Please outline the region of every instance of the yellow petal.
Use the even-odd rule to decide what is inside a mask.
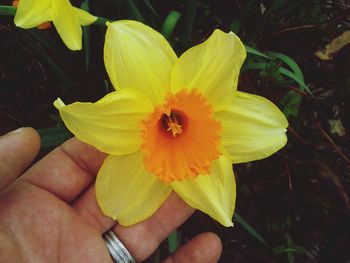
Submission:
[[[132,154],[120,156],[116,156],[108,155],[99,171],[96,181],[96,195],[98,203],[104,214],[111,217],[120,224],[126,226],[134,224],[144,220],[151,216],[160,206],[164,202],[171,192],[171,187],[158,180],[156,176],[150,174],[145,171],[143,163],[143,154],[139,151]]]
[[[177,58],[176,55],[166,40],[161,34],[149,27],[139,22],[126,20],[122,20],[108,24],[104,48],[104,58],[106,70],[115,89],[122,88],[131,88],[139,90],[145,93],[155,105],[159,105],[163,100],[165,93],[170,89],[170,77],[172,65]]]
[[[231,158],[233,163],[247,162],[264,158],[269,156],[283,147],[287,143],[286,130],[288,123],[282,112],[271,102],[263,97],[241,92],[236,92],[232,99],[231,105],[225,110],[214,113],[214,118],[220,121],[223,129],[222,134],[222,143],[224,147],[228,152]]]
[[[131,89],[124,89],[117,92],[113,92],[107,95],[96,103],[82,103],[78,102],[65,106],[61,100],[59,99],[54,102],[55,107],[58,109],[63,120],[68,129],[79,139],[95,147],[101,151],[110,154],[119,155],[131,153],[137,151],[141,144],[141,133],[139,125],[141,120],[152,111],[153,107],[147,98],[141,93]]]
[[[234,33],[225,33],[220,30],[215,30],[208,40],[190,49],[183,54],[174,65],[171,78],[171,91],[175,92],[184,88],[193,89],[198,89],[211,103],[215,109],[217,105],[221,105],[226,96],[236,90],[240,68],[246,56],[245,48],[239,38]]]
[[[68,0],[52,0],[52,20],[55,27],[58,33],[65,44],[69,49],[74,50],[81,50],[82,46],[82,30],[79,22],[75,12],[72,6]]]
[[[17,9],[14,20],[15,25],[19,27],[27,29],[35,27],[41,24],[52,20],[51,7],[51,0],[20,0]]]
[[[176,193],[180,195],[182,199],[194,208],[198,209],[207,214],[225,226],[233,226],[232,222],[233,212],[235,207],[236,191],[235,179],[233,174],[231,162],[223,154],[221,157],[213,162],[210,173],[209,175],[201,175],[194,179],[190,179],[182,181],[175,181],[172,186]]]
[[[80,25],[85,26],[89,25],[93,23],[97,20],[97,17],[92,15],[84,10],[74,7],[73,7],[75,15],[76,15],[80,24]]]

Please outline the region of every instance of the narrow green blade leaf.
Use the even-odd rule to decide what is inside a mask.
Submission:
[[[281,53],[275,52],[267,52],[267,53],[270,57],[279,59],[280,60],[289,66],[292,71],[303,81],[304,81],[304,77],[302,72],[300,68],[296,62],[293,59],[286,55]]]
[[[300,85],[300,89],[304,91],[307,91],[311,96],[312,94],[308,87],[302,79],[294,73],[287,69],[283,67],[280,67],[279,70],[280,73],[292,79]]]
[[[185,15],[184,20],[182,25],[185,27],[185,33],[188,39],[190,39],[191,34],[194,20],[197,12],[198,4],[198,0],[189,0],[187,6]]]
[[[290,252],[288,253],[287,254],[289,263],[294,263],[294,254]]]
[[[162,27],[161,32],[165,38],[169,39],[174,29],[182,14],[176,11],[171,11],[165,20]]]
[[[171,253],[175,251],[178,247],[178,239],[177,230],[175,229],[168,237],[169,252]]]
[[[61,144],[68,139],[72,137],[72,135],[66,128],[60,127],[56,127],[54,128],[49,128],[39,129],[37,130],[41,138],[41,148],[44,149],[53,147],[57,146]]]
[[[234,215],[234,219],[251,235],[257,239],[259,241],[266,246],[268,246],[267,242],[264,239],[253,227],[249,224],[236,212]]]
[[[97,19],[93,24],[95,25],[106,26],[106,23],[111,20],[108,19],[103,17],[97,17]]]
[[[283,67],[279,67],[278,71],[283,75],[286,76],[291,79],[298,83],[302,91],[306,91],[312,96],[313,96],[312,92],[310,90],[303,80],[304,79],[301,79],[294,73],[287,69]],[[265,69],[268,65],[268,63],[260,62],[262,63],[249,63],[243,66],[242,71],[251,70],[260,70]]]
[[[286,247],[282,245],[278,246],[277,246],[272,249],[273,253],[278,254],[282,254],[286,252]]]
[[[241,71],[252,70],[261,70],[266,68],[269,64],[270,63],[264,63],[266,62],[257,63],[252,62],[245,64],[242,69]]]
[[[231,23],[229,27],[229,30],[235,33],[235,34],[239,34],[238,33],[241,27],[241,23],[238,19],[234,19]]]
[[[27,30],[20,30],[18,31],[22,38],[25,40],[27,45],[32,49],[33,53],[42,59],[52,68],[56,75],[60,77],[64,81],[66,85],[71,86],[72,86],[72,82],[67,76],[64,72],[51,58],[46,52],[44,48],[39,48],[35,43],[31,37],[32,35],[33,34],[27,32],[30,32],[37,30],[38,29],[29,29]],[[35,39],[40,39],[38,38],[37,38]]]
[[[88,26],[84,26],[83,29],[83,49],[85,57],[85,64],[86,72],[88,72],[90,68],[90,29]],[[89,0],[85,0],[81,5],[80,8],[86,11],[89,12]]]
[[[156,11],[155,9],[149,0],[144,0],[144,2],[146,5],[148,7],[155,17],[159,17],[159,16]]]
[[[269,59],[271,59],[270,57],[255,49],[246,45],[244,45],[245,48],[247,52],[248,53],[262,57]]]
[[[129,11],[130,14],[132,18],[138,21],[143,22],[144,20],[144,19],[141,14],[138,8],[134,2],[133,0],[126,0],[126,3],[128,7]]]
[[[52,51],[56,51],[57,49],[57,42],[53,40],[49,33],[45,30],[39,30],[35,28],[31,29],[28,29],[24,31],[37,41],[41,43],[44,47]]]
[[[16,8],[12,6],[10,6],[0,5],[0,15],[5,16],[14,16],[16,12]]]

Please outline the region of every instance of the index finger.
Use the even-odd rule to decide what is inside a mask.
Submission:
[[[18,129],[0,137],[0,158],[1,162],[0,169],[0,191],[2,190],[15,180],[30,164],[38,153],[40,146],[40,139],[37,133],[34,129],[28,127]]]

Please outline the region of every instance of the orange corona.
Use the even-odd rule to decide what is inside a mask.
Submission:
[[[217,159],[221,154],[219,150],[220,133],[221,129],[220,123],[213,118],[213,112],[212,108],[207,101],[198,91],[194,90],[190,91],[184,89],[175,94],[168,93],[164,104],[155,108],[148,118],[142,122],[142,127],[143,143],[141,147],[144,153],[144,165],[149,172],[159,177],[163,182],[170,183],[175,180],[179,181],[190,178],[194,178],[201,174],[207,174],[213,160]]]

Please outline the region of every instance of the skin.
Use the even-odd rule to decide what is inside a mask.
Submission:
[[[74,138],[71,139],[55,149],[25,172],[39,151],[40,141],[38,134],[31,128],[23,128],[4,136],[0,137],[0,215],[0,262],[33,262],[37,263],[46,262],[102,262],[111,263],[112,261],[104,241],[100,235],[111,228],[138,262],[148,258],[168,235],[173,230],[182,224],[195,211],[173,192],[170,196],[154,215],[144,221],[129,227],[124,227],[118,224],[110,218],[103,215],[96,201],[94,189],[94,181],[99,168],[105,158],[104,154]],[[222,247],[220,239],[214,233],[202,233],[185,244],[163,261],[167,263],[204,262],[217,262],[220,256]]]

